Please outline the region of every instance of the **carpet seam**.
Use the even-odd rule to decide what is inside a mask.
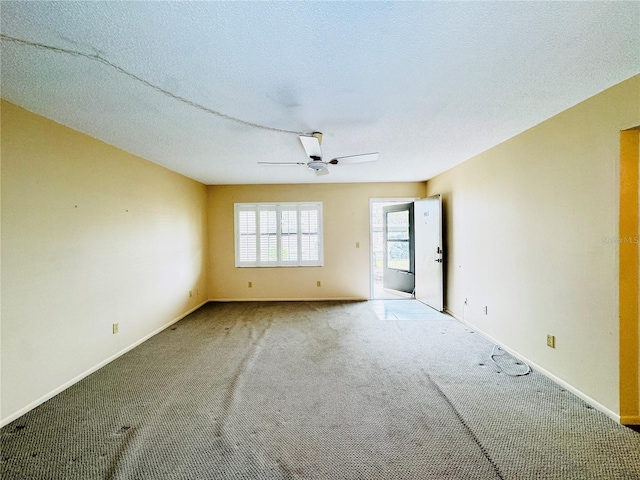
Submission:
[[[459,412],[437,383],[433,379],[428,372],[424,372],[428,379],[434,386],[440,395],[447,403],[459,421],[463,426],[468,435],[478,447],[483,455],[487,460],[500,480],[505,480],[496,462],[492,459],[487,450],[482,444],[478,438]]]

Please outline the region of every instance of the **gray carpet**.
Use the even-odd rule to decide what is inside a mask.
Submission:
[[[505,375],[525,369],[508,355],[495,357],[502,370],[488,359],[492,345],[451,318],[441,315],[412,300],[377,302],[318,302],[209,304],[1,430],[1,479],[516,479],[640,479],[640,434],[621,426],[536,372],[519,378]]]

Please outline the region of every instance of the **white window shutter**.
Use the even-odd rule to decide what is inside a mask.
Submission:
[[[321,266],[323,262],[322,227],[322,202],[311,203],[307,203],[255,204],[235,204],[235,245],[236,267],[312,266]]]

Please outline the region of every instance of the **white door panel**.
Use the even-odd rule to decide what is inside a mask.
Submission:
[[[414,202],[415,253],[415,297],[420,301],[439,311],[443,311],[444,289],[443,277],[444,269],[444,261],[442,235],[442,204],[440,194],[432,197]]]

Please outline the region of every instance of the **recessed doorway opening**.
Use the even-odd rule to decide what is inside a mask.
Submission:
[[[383,221],[383,207],[416,201],[417,198],[382,198],[370,199],[370,297],[372,299],[394,299],[411,298],[411,294],[404,294],[401,292],[385,289],[383,284],[384,276],[384,263],[385,249]]]

